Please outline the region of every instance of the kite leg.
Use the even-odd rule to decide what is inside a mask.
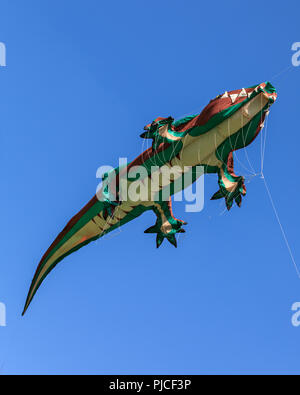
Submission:
[[[225,197],[226,206],[229,211],[232,206],[234,199],[239,208],[241,206],[242,200],[242,196],[246,196],[246,188],[244,184],[244,177],[238,176],[234,173],[233,164],[233,154],[231,151],[228,156],[227,160],[220,169],[218,176],[218,182],[220,189],[211,197],[211,201]]]
[[[157,248],[160,246],[165,238],[173,245],[177,248],[177,244],[175,236],[176,233],[183,233],[186,231],[181,227],[187,223],[174,217],[172,211],[172,203],[170,197],[169,201],[153,202],[153,210],[157,216],[156,224],[145,230],[145,233],[157,233],[156,244]]]

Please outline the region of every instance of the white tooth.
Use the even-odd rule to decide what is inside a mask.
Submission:
[[[264,126],[264,122],[260,124],[260,128],[263,128]]]
[[[243,87],[239,95],[239,97],[246,97],[247,95],[247,93],[245,89]]]
[[[239,95],[237,94],[233,94],[231,95],[230,96],[230,97],[232,101],[233,104]]]
[[[252,92],[250,92],[247,94],[248,98],[250,98],[252,94]]]
[[[226,91],[221,98],[228,98],[228,92]]]
[[[270,112],[268,109],[265,113],[266,116],[268,116]]]

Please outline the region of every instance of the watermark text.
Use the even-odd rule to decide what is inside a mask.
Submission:
[[[1,67],[5,67],[6,65],[6,47],[4,43],[2,42],[0,42],[0,65]]]
[[[293,326],[296,327],[300,326],[300,302],[296,302],[294,303],[293,304],[291,310],[295,312],[292,316],[292,317],[291,321]]]
[[[103,166],[99,167],[96,173],[96,178],[100,178],[101,182],[97,188],[96,194],[99,201],[116,202],[142,202],[149,206],[149,202],[169,201],[171,195],[174,195],[174,201],[185,201],[190,203],[185,206],[187,212],[198,212],[202,210],[204,206],[204,176],[204,166],[175,166],[168,165],[147,167],[142,165],[136,166],[127,165],[127,158],[119,158],[119,168],[114,168],[110,166]]]
[[[5,327],[6,325],[6,307],[4,303],[0,302],[0,327]]]
[[[293,43],[291,50],[295,52],[292,57],[292,64],[295,68],[296,67],[300,66],[300,42],[297,42]]]

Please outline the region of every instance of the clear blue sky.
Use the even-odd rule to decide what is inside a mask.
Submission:
[[[217,176],[207,176],[205,182],[205,207],[201,213],[184,213],[184,203],[174,203],[174,214],[188,222],[186,235],[180,238],[178,250],[166,243],[157,251],[154,238],[142,232],[156,221],[151,211],[124,227],[120,233],[108,236],[82,249],[61,262],[43,284],[24,318],[21,313],[32,276],[43,253],[66,223],[94,194],[97,186],[96,169],[102,165],[117,165],[119,156],[132,159],[142,151],[142,141],[139,136],[144,125],[158,116],[182,116],[200,111],[210,99],[222,92],[269,80],[278,88],[278,100],[271,110],[268,126],[264,173],[296,260],[300,263],[299,230],[299,94],[300,68],[291,67],[291,45],[299,40],[299,1],[276,2],[272,1],[120,1],[108,2],[92,0],[64,1],[2,1],[0,7],[0,40],[7,46],[7,68],[0,67],[1,161],[1,200],[0,301],[7,305],[7,328],[0,327],[0,369],[3,374],[99,373],[103,374],[300,373],[300,329],[291,325],[291,305],[300,299],[300,283],[292,264],[262,180],[257,176],[248,185],[242,208],[223,213],[224,205],[208,200],[217,189]],[[260,141],[256,140],[247,151],[251,163],[258,172],[261,162]],[[238,174],[248,175],[249,164],[244,153],[239,153]]]

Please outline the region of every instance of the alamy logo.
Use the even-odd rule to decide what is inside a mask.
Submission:
[[[292,306],[291,310],[296,312],[292,315],[292,317],[291,321],[293,326],[296,327],[300,326],[300,302],[294,302]]]
[[[6,325],[6,308],[5,304],[0,302],[0,327],[5,327]]]
[[[293,66],[297,67],[300,66],[300,42],[294,42],[292,46],[292,51],[296,51],[292,57],[292,62]]]
[[[96,194],[99,201],[114,202],[122,202],[126,201],[137,202],[142,202],[169,201],[170,195],[174,194],[174,201],[185,201],[191,203],[185,205],[186,212],[198,212],[202,210],[204,206],[204,176],[203,178],[204,170],[203,166],[171,166],[165,165],[160,167],[154,165],[147,169],[145,166],[128,166],[127,158],[119,158],[119,167],[116,169],[110,166],[103,166],[99,167],[96,173],[96,177],[102,180],[97,189]],[[195,193],[191,185],[195,182]]]
[[[0,65],[1,67],[5,67],[6,65],[6,47],[4,43],[0,42]]]

